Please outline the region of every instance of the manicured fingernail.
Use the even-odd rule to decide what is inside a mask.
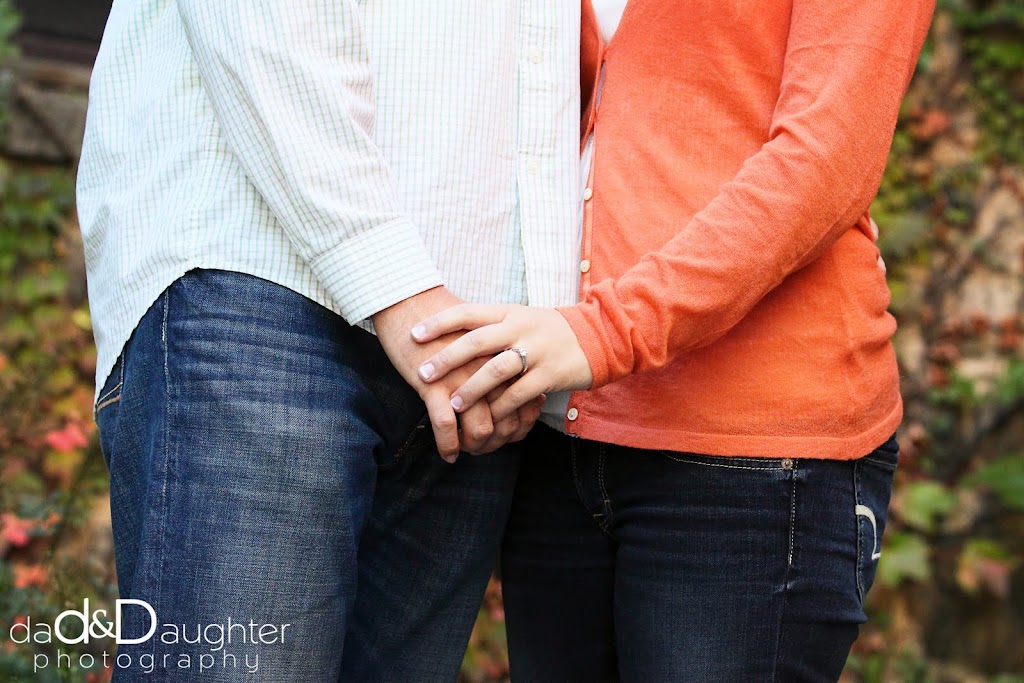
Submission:
[[[423,338],[426,333],[426,329],[424,325],[418,325],[411,329],[411,334],[414,339],[418,340]]]
[[[451,398],[451,404],[452,408],[456,410],[460,410],[463,408],[464,402],[461,396],[457,395]]]
[[[443,460],[450,464],[454,464],[458,458],[458,453],[453,455],[443,455],[441,456]]]
[[[432,363],[426,363],[419,368],[419,373],[422,379],[429,380],[433,376],[435,372],[435,368]]]
[[[541,395],[540,393],[540,402],[542,406],[545,403],[547,399],[547,395],[542,393]]]

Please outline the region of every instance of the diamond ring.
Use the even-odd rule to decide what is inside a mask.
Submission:
[[[526,373],[528,366],[528,354],[526,350],[522,348],[516,347],[512,347],[507,350],[518,354],[522,364],[522,368],[520,374]]]

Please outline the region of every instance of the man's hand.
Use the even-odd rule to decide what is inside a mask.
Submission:
[[[438,287],[406,299],[374,315],[373,321],[379,340],[392,363],[407,382],[417,391],[427,407],[439,453],[447,462],[454,462],[460,450],[459,419],[462,427],[461,449],[471,453],[491,452],[505,443],[522,440],[539,417],[543,400],[533,401],[494,424],[487,401],[481,400],[457,418],[451,403],[451,397],[457,387],[472,376],[487,360],[475,359],[452,371],[443,379],[427,384],[419,371],[426,359],[463,335],[461,332],[446,334],[429,343],[417,343],[409,333],[415,324],[422,320],[463,302],[443,287]],[[497,399],[502,389],[496,389],[488,398]]]

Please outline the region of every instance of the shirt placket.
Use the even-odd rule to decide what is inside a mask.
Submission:
[[[560,306],[571,300],[572,282],[567,266],[575,250],[572,234],[572,204],[566,200],[565,174],[573,173],[562,126],[562,118],[567,107],[563,72],[567,53],[564,36],[564,11],[548,0],[525,0],[521,5],[520,38],[518,147],[518,180],[521,241],[526,264],[527,304],[539,306]]]

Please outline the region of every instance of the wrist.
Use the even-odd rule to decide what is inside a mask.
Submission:
[[[371,317],[377,336],[402,334],[409,338],[412,327],[421,320],[437,312],[463,302],[442,285],[424,291],[398,302],[378,312]]]

